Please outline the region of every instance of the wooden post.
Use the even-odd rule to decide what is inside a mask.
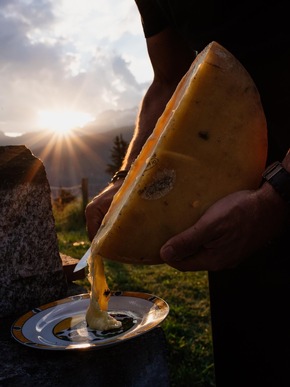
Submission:
[[[84,217],[85,215],[85,209],[88,203],[88,178],[82,178],[81,186],[82,188],[82,198],[83,212]]]

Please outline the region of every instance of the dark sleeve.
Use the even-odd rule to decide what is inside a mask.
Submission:
[[[167,21],[165,16],[162,12],[156,0],[135,0],[137,6],[140,13],[144,34],[146,38],[150,37],[160,32],[165,29],[168,25],[168,21]]]

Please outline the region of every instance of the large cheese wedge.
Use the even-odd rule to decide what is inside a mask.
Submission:
[[[265,165],[267,152],[267,133],[266,122],[258,91],[250,75],[236,58],[218,43],[212,42],[199,54],[187,73],[181,81],[159,120],[152,134],[145,144],[119,191],[115,196],[99,230],[92,243],[92,257],[99,255],[105,258],[126,263],[155,264],[162,263],[159,256],[160,247],[172,236],[193,225],[207,209],[211,205],[219,199],[237,190],[258,188]]]

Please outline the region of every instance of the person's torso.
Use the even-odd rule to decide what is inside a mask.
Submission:
[[[256,84],[260,93],[267,120],[269,132],[269,150],[268,163],[277,159],[281,160],[290,146],[290,116],[288,112],[290,105],[289,91],[290,87],[290,36],[288,24],[287,4],[285,0],[281,1],[271,2],[260,0],[245,0],[238,2],[227,0],[216,1],[212,0],[205,1],[185,0],[155,0],[165,17],[169,26],[176,29],[194,50],[201,51],[210,41],[217,41],[237,57],[248,71]]]

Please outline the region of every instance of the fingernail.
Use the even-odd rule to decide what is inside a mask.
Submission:
[[[174,249],[171,245],[169,245],[165,247],[161,250],[161,255],[164,260],[173,260],[177,259],[176,253]]]

